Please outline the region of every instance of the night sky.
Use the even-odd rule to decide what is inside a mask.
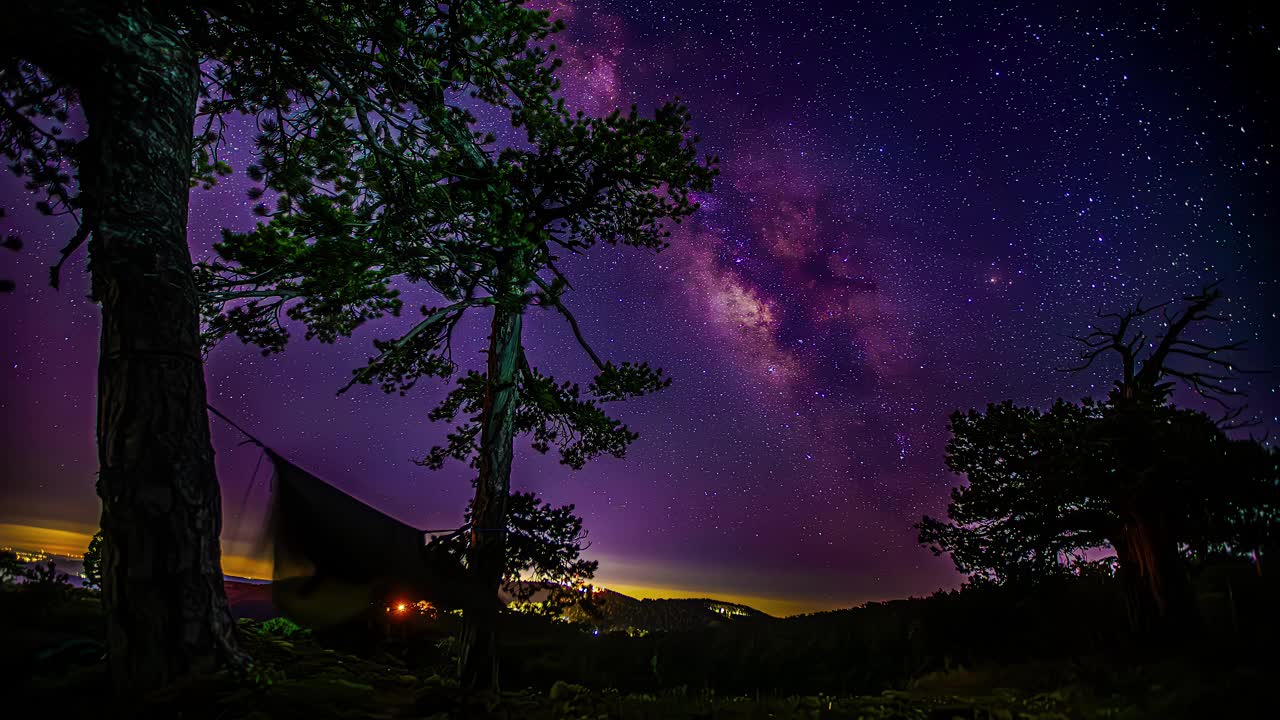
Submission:
[[[675,377],[668,391],[615,408],[641,436],[624,461],[607,458],[575,473],[523,447],[517,457],[513,486],[579,506],[604,585],[644,595],[716,595],[782,614],[930,592],[959,583],[950,563],[917,546],[911,526],[923,513],[940,514],[955,481],[941,461],[949,412],[1004,399],[1035,405],[1105,393],[1111,366],[1076,377],[1053,371],[1074,357],[1071,340],[1098,311],[1174,296],[1222,277],[1233,336],[1252,345],[1241,365],[1274,370],[1280,349],[1277,316],[1277,110],[1280,34],[1259,15],[1195,13],[1164,2],[1071,9],[983,3],[794,3],[625,1],[561,3],[563,80],[571,104],[592,113],[679,96],[690,105],[707,150],[723,158],[718,186],[660,256],[604,247],[565,268],[577,289],[565,297],[598,351],[614,359],[649,360]],[[456,527],[471,491],[465,467],[433,472],[413,465],[446,431],[425,417],[446,386],[424,382],[404,399],[363,385],[338,398],[334,393],[371,352],[371,338],[391,336],[413,320],[375,322],[334,347],[296,340],[283,354],[266,358],[233,340],[213,351],[207,367],[211,402],[287,456],[357,496],[421,528]],[[93,415],[98,310],[85,300],[87,277],[69,268],[61,292],[47,287],[47,270],[71,229],[35,215],[21,186],[6,176],[0,194],[28,247],[0,258],[0,275],[17,280],[17,293],[0,298],[2,469],[0,545],[45,529],[87,531],[95,522]],[[269,475],[260,453],[213,420],[224,499],[229,572],[250,571],[240,557],[260,531]],[[251,224],[244,177],[192,194],[192,254],[205,258],[221,227]],[[557,316],[533,309],[528,320],[529,358],[539,369],[586,381],[591,368]],[[1280,377],[1274,373],[1242,382],[1263,433],[1280,431]],[[475,367],[482,359],[483,315],[468,324],[454,358]],[[240,125],[233,162],[243,169],[253,136]],[[410,294],[410,308],[431,299]]]

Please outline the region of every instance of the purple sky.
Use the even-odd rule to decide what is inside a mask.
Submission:
[[[784,612],[924,593],[958,582],[949,562],[915,545],[911,522],[944,509],[952,478],[941,464],[948,412],[1008,398],[1037,405],[1105,392],[1106,375],[1065,376],[1052,370],[1073,357],[1066,334],[1079,331],[1097,309],[1168,297],[1223,277],[1234,337],[1252,343],[1245,365],[1274,369],[1277,351],[1277,112],[1262,77],[1276,77],[1276,32],[1241,19],[1141,9],[1029,10],[986,3],[887,4],[697,2],[686,8],[635,1],[562,3],[564,82],[570,102],[591,113],[678,96],[690,104],[707,150],[721,155],[723,175],[703,210],[659,257],[602,247],[567,269],[577,289],[566,297],[596,348],[613,359],[644,359],[669,371],[676,383],[666,392],[617,408],[640,437],[625,460],[604,459],[574,473],[524,448],[518,455],[513,484],[579,506],[605,583],[637,592],[719,594]],[[370,338],[392,336],[405,322],[375,322],[335,347],[299,341],[268,359],[232,340],[214,351],[207,366],[211,401],[285,455],[378,507],[422,527],[456,527],[471,489],[465,468],[431,472],[411,464],[444,434],[425,417],[445,387],[423,383],[404,399],[362,386],[339,398],[334,393],[371,351]],[[60,293],[46,287],[47,269],[70,229],[34,215],[18,182],[2,178],[0,200],[28,241],[23,253],[0,257],[19,290],[0,300],[3,369],[0,524],[83,528],[95,523],[93,410],[97,312],[84,298],[83,258],[68,267]],[[214,420],[230,554],[259,532],[268,472],[249,483],[260,454]],[[221,227],[251,223],[243,177],[192,195],[192,254],[204,258]],[[532,363],[565,378],[589,379],[589,367],[555,315],[532,312],[527,340]],[[1243,383],[1266,430],[1279,430],[1276,374]],[[463,363],[479,363],[484,318],[475,316],[454,356]],[[233,158],[242,169],[252,138],[240,129]]]

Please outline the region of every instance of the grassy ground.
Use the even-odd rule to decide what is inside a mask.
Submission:
[[[24,706],[35,703],[52,716],[148,717],[221,720],[283,718],[419,718],[639,720],[871,719],[884,720],[1018,720],[1266,717],[1274,706],[1271,676],[1218,661],[1167,660],[1133,668],[1098,658],[1087,661],[1030,663],[927,674],[898,690],[849,696],[720,696],[709,690],[666,689],[649,693],[624,693],[558,681],[542,687],[493,695],[464,693],[448,678],[448,643],[441,641],[438,655],[406,652],[404,643],[391,642],[346,653],[289,624],[277,621],[242,623],[244,641],[259,664],[254,678],[245,681],[220,672],[196,676],[158,696],[110,704],[100,636],[100,614],[95,597],[77,594],[55,603],[38,603],[13,591],[0,593],[3,676],[18,683]],[[528,651],[555,653],[558,648],[524,649]]]

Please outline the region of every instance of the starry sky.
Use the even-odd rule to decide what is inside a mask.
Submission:
[[[1175,3],[1072,3],[1066,8],[980,2],[669,2],[585,0],[542,4],[564,19],[562,78],[569,103],[592,114],[679,97],[690,105],[706,150],[722,157],[719,185],[659,256],[602,248],[565,266],[576,288],[566,299],[599,352],[615,359],[644,359],[667,370],[676,381],[667,391],[616,408],[641,436],[624,460],[602,459],[575,473],[525,448],[518,452],[513,485],[579,507],[603,584],[643,596],[719,596],[784,614],[922,594],[960,582],[949,562],[917,546],[911,526],[923,513],[941,514],[955,478],[942,465],[948,413],[1005,399],[1036,405],[1106,393],[1110,366],[1074,376],[1053,371],[1074,358],[1071,340],[1098,311],[1175,296],[1221,277],[1233,336],[1251,344],[1242,366],[1274,370],[1280,346],[1277,318],[1277,108],[1280,32],[1250,7],[1186,9]],[[0,416],[6,427],[0,453],[0,544],[75,542],[95,524],[93,419],[97,318],[84,275],[69,269],[61,292],[47,287],[47,271],[70,228],[33,214],[19,182],[0,178],[7,227],[24,232],[27,249],[0,259],[18,291],[0,299]],[[211,402],[284,454],[355,495],[421,528],[457,527],[471,487],[464,467],[432,472],[411,463],[444,435],[426,416],[445,386],[422,384],[404,399],[362,386],[339,398],[335,392],[371,352],[371,338],[393,336],[405,322],[372,323],[334,347],[296,340],[284,353],[266,358],[233,340],[213,351],[207,369]],[[228,572],[254,573],[247,555],[260,530],[270,475],[258,452],[215,419]],[[220,228],[249,225],[248,181],[238,176],[192,196],[190,238],[194,257],[207,257]],[[526,339],[533,364],[564,378],[590,379],[590,366],[557,316],[531,309]],[[1275,372],[1242,380],[1260,433],[1280,431]],[[482,361],[484,317],[465,323],[454,357],[475,367]],[[234,159],[247,158],[253,136],[246,125],[233,130]]]

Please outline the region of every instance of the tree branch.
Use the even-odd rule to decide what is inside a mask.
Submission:
[[[1180,335],[1193,322],[1212,317],[1202,314],[1221,297],[1221,292],[1215,288],[1220,280],[1204,288],[1199,294],[1188,296],[1183,299],[1191,304],[1181,313],[1172,318],[1168,329],[1161,338],[1157,347],[1143,363],[1136,379],[1154,385],[1159,376],[1164,373],[1167,358]]]
[[[548,284],[541,278],[535,274],[533,278],[534,282],[546,292],[548,298],[557,309],[565,318],[569,324],[580,346],[584,349],[598,369],[605,370],[605,364],[585,339],[575,318],[569,310],[564,306]]]
[[[81,220],[76,231],[72,237],[60,252],[60,257],[57,263],[50,268],[50,284],[55,290],[59,289],[61,268],[74,252],[85,243],[93,229],[89,219],[90,213],[86,210],[85,215]]]
[[[390,356],[399,352],[419,335],[426,330],[442,321],[450,314],[469,307],[495,304],[495,298],[487,297],[465,299],[436,311],[417,324],[391,346],[353,376],[352,380],[342,387],[337,394],[343,394],[356,384],[367,378],[380,363]]]

